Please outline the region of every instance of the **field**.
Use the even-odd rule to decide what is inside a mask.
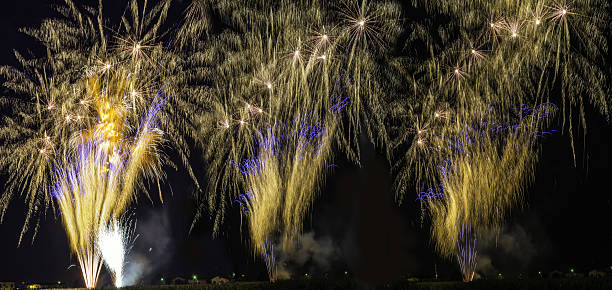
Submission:
[[[339,290],[350,289],[372,289],[389,290],[393,289],[408,290],[464,290],[472,289],[479,290],[483,289],[508,290],[518,289],[523,290],[531,289],[538,290],[557,290],[572,289],[597,290],[612,289],[612,277],[598,279],[586,278],[533,279],[519,280],[512,280],[508,279],[500,280],[478,280],[470,283],[456,282],[396,282],[383,285],[373,286],[347,279],[341,280],[317,280],[313,279],[303,280],[287,280],[274,283],[262,282],[238,282],[221,285],[202,284],[196,285],[169,285],[135,286],[122,288],[128,290],[139,290],[143,289],[166,290],[248,290],[281,289],[304,290],[327,289]]]

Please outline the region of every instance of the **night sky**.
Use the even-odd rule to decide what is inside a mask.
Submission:
[[[612,146],[612,126],[592,108],[586,106],[588,134],[579,129],[575,137],[577,161],[574,165],[569,135],[563,129],[561,120],[555,123],[558,134],[543,139],[543,148],[533,184],[528,187],[524,208],[513,209],[501,235],[481,243],[479,266],[483,273],[503,273],[505,277],[534,276],[540,271],[546,273],[556,270],[568,272],[570,267],[581,273],[612,267],[612,190],[610,186],[612,157],[609,150]],[[433,277],[435,267],[441,279],[460,279],[458,268],[453,261],[445,261],[437,256],[429,239],[428,221],[421,222],[420,204],[409,196],[401,206],[396,203],[392,185],[393,178],[389,163],[380,151],[364,141],[362,145],[362,167],[357,167],[337,153],[334,170],[329,172],[324,189],[316,202],[304,231],[313,241],[330,251],[308,254],[321,256],[325,262],[318,262],[312,257],[303,263],[286,261],[296,277],[304,274],[340,276],[346,271],[359,280],[374,283],[412,276]],[[245,274],[247,280],[267,280],[264,262],[252,256],[246,237],[240,234],[240,214],[237,207],[233,208],[220,236],[212,238],[212,225],[205,217],[189,232],[198,203],[193,197],[194,188],[186,173],[168,168],[168,178],[163,189],[164,203],[155,198],[150,200],[141,195],[132,210],[136,216],[138,237],[128,260],[141,266],[142,272],[136,283],[157,283],[160,277],[191,277],[194,273],[201,279],[209,279],[217,275],[226,276]],[[49,210],[43,220],[37,237],[33,241],[31,231],[20,247],[16,246],[25,215],[23,199],[15,198],[0,226],[0,281],[24,281],[49,282],[61,280],[76,285],[82,285],[80,272],[76,258],[71,256],[66,236],[57,214]],[[17,31],[19,27],[37,26],[42,19],[53,15],[52,0],[22,0],[18,1],[3,1],[0,11],[0,64],[16,64],[12,49],[25,53],[39,49],[31,38]],[[126,1],[104,1],[106,16],[116,17],[122,14]],[[168,22],[176,21],[185,5],[182,1],[174,1]],[[198,175],[203,178],[205,170],[195,150],[191,160]],[[111,283],[107,272],[103,269],[100,285]]]

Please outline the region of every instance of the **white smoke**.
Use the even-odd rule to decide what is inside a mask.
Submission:
[[[335,257],[339,252],[331,237],[325,236],[317,239],[314,232],[310,232],[303,234],[299,240],[299,245],[292,251],[288,253],[284,253],[280,255],[280,259],[277,264],[277,275],[278,279],[289,279],[292,277],[296,270],[305,268],[304,266],[309,265],[308,271],[311,272],[315,271],[324,272],[331,269],[331,263]]]
[[[517,270],[524,269],[531,260],[537,253],[535,245],[532,239],[521,225],[516,225],[500,233],[496,231],[489,232],[482,236],[478,241],[479,255],[477,259],[478,263],[477,268],[477,272],[487,277],[495,277],[500,273],[499,268],[507,268]],[[497,259],[497,266],[493,263]]]
[[[480,278],[483,275],[479,275],[482,274],[488,277],[494,277],[498,273],[497,269],[493,266],[491,259],[488,255],[481,255],[479,254],[477,258],[477,272],[481,274],[476,274],[476,279]]]
[[[139,221],[137,231],[139,235],[131,254],[128,257],[125,268],[124,281],[123,285],[126,286],[139,284],[150,275],[159,267],[165,264],[170,258],[172,253],[169,249],[172,241],[170,231],[171,230],[169,218],[165,210],[159,210],[150,212],[148,217],[142,222]]]

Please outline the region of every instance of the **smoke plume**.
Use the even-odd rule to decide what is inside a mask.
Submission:
[[[505,276],[512,276],[519,275],[528,265],[531,260],[537,253],[535,244],[533,240],[524,228],[519,225],[515,225],[508,229],[501,232],[493,231],[486,233],[478,242],[479,253],[477,271],[483,276],[489,278],[496,277],[500,272]]]
[[[170,233],[170,222],[166,210],[151,210],[143,221],[138,221],[135,232],[139,235],[131,252],[128,256],[125,271],[124,285],[131,285],[142,284],[157,268],[162,266],[170,260],[172,253],[170,250],[172,241]]]
[[[338,255],[339,251],[338,247],[334,244],[331,238],[327,236],[316,238],[314,232],[308,232],[301,236],[299,245],[293,251],[286,253],[282,253],[278,262],[277,274],[279,279],[283,279],[296,278],[291,274],[296,274],[300,271],[315,272],[325,272],[331,270],[331,264]]]

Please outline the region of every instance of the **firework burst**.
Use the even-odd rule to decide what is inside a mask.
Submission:
[[[286,251],[292,248],[301,232],[305,217],[313,202],[325,172],[330,154],[328,139],[330,132],[334,128],[328,128],[325,123],[314,121],[302,116],[286,127],[280,128],[269,127],[265,132],[259,132],[257,145],[252,157],[236,164],[237,169],[241,172],[243,185],[247,192],[240,195],[237,201],[240,205],[243,213],[248,221],[251,242],[256,253],[262,255],[266,261],[271,281],[276,280],[276,268],[273,244],[281,244],[280,251]]]
[[[44,20],[39,28],[22,30],[41,43],[48,53],[44,57],[27,59],[16,53],[19,68],[0,66],[0,74],[6,79],[4,86],[8,93],[0,98],[8,109],[0,124],[0,169],[8,174],[6,189],[0,199],[0,221],[15,193],[24,195],[28,208],[19,243],[32,225],[36,236],[39,221],[49,207],[56,211],[50,190],[54,182],[53,167],[81,140],[103,135],[107,142],[101,145],[114,150],[113,161],[126,153],[119,150],[139,125],[141,115],[161,94],[173,95],[155,127],[164,131],[167,142],[177,153],[188,173],[196,180],[186,159],[189,153],[186,139],[194,131],[188,117],[195,109],[199,94],[189,82],[189,77],[197,65],[190,62],[183,52],[164,44],[160,38],[162,25],[166,17],[169,0],[150,7],[131,0],[118,30],[109,30],[102,12],[102,0],[96,8],[88,7],[82,8],[69,0],[57,7],[58,17]],[[165,163],[175,167],[166,157],[160,156]]]
[[[533,177],[533,169],[538,157],[537,137],[552,133],[541,130],[552,120],[546,116],[557,109],[546,102],[553,101],[562,105],[562,116],[573,143],[573,124],[577,118],[585,128],[584,106],[589,103],[608,118],[609,97],[604,56],[606,52],[605,24],[609,18],[605,1],[560,2],[556,1],[475,1],[466,2],[448,1],[417,1],[413,4],[430,12],[425,18],[436,24],[436,18],[448,20],[448,25],[441,29],[424,21],[411,22],[412,31],[404,47],[412,49],[406,58],[398,60],[397,69],[402,80],[397,84],[405,93],[395,99],[393,131],[397,155],[397,197],[401,201],[407,189],[415,186],[420,192],[417,199],[423,207],[424,216],[431,217],[433,240],[439,253],[448,258],[456,256],[465,278],[470,276],[473,261],[467,253],[476,253],[471,243],[480,233],[498,228],[511,208],[522,203],[522,189]],[[469,234],[464,234],[460,244],[461,229],[470,228]],[[422,51],[429,52],[429,58],[422,58]],[[542,104],[533,108],[524,104]]]
[[[219,232],[229,205],[244,190],[239,181],[242,177],[228,165],[229,160],[242,160],[248,158],[257,142],[257,131],[265,132],[268,127],[286,123],[307,114],[313,119],[325,120],[325,113],[333,105],[328,97],[350,82],[350,103],[342,105],[346,116],[346,122],[339,122],[328,143],[337,144],[352,160],[359,162],[358,137],[363,131],[375,142],[382,145],[389,141],[384,124],[386,111],[385,100],[387,83],[375,76],[384,71],[383,66],[389,50],[388,44],[398,32],[399,7],[389,1],[359,1],[358,5],[350,1],[336,1],[327,5],[319,2],[299,3],[288,2],[252,1],[245,3],[217,0],[192,1],[187,12],[184,26],[180,28],[177,41],[187,47],[196,47],[197,61],[209,64],[214,72],[214,89],[209,90],[207,109],[198,115],[199,135],[210,179],[198,217],[207,212],[214,215],[215,232]],[[233,27],[217,34],[210,33],[206,28],[215,31],[209,20],[212,13],[225,26]]]
[[[161,177],[160,160],[157,147],[162,138],[161,132],[156,127],[159,113],[165,102],[165,98],[152,105],[151,109],[145,114],[132,142],[125,140],[114,142],[109,140],[107,131],[96,131],[93,136],[80,137],[79,141],[75,141],[75,149],[65,153],[66,159],[55,169],[54,177],[53,196],[57,199],[61,215],[70,244],[80,263],[86,287],[90,288],[95,287],[102,263],[96,244],[97,233],[106,233],[105,228],[118,219],[134,199],[136,188],[143,178],[157,179]]]
[[[426,148],[420,151],[428,161],[422,164],[431,167],[432,174],[430,183],[437,185],[418,195],[418,199],[424,207],[424,213],[431,219],[432,229],[432,238],[439,253],[446,258],[457,257],[465,282],[473,279],[476,262],[476,242],[478,235],[490,230],[499,228],[511,208],[521,203],[524,186],[533,179],[533,169],[537,160],[537,139],[553,132],[542,130],[550,120],[550,115],[557,111],[556,106],[546,103],[533,107],[523,106],[515,111],[516,123],[499,122],[492,107],[482,109],[471,114],[476,118],[470,123],[465,115],[457,121],[428,133]]]
[[[609,2],[596,0],[582,1],[547,1],[537,0],[516,2],[508,1],[475,1],[462,2],[450,1],[418,1],[413,4],[431,13],[425,17],[435,23],[438,18],[448,20],[449,26],[440,29],[426,25],[421,21],[410,24],[415,32],[408,40],[406,47],[431,52],[429,59],[424,59],[421,54],[411,53],[402,63],[406,75],[419,76],[408,79],[421,90],[430,89],[439,97],[438,102],[448,102],[451,96],[478,95],[485,103],[499,106],[499,113],[508,112],[522,104],[534,104],[550,101],[560,105],[564,127],[570,135],[572,148],[576,123],[586,129],[585,106],[590,105],[600,112],[605,118],[609,117],[610,96],[608,83],[610,74],[606,58],[608,44],[605,36],[606,26],[609,21]],[[463,83],[445,83],[444,87],[438,86],[439,68],[444,66],[457,67],[466,74]],[[486,58],[482,59],[481,51],[486,51]],[[452,88],[457,90],[452,94],[448,94]]]
[[[3,120],[0,129],[2,144],[0,152],[0,167],[9,173],[7,188],[0,200],[0,210],[4,213],[14,193],[23,192],[29,205],[28,211],[19,242],[29,227],[31,219],[38,227],[38,220],[48,207],[59,210],[72,250],[79,260],[86,286],[94,288],[103,262],[96,246],[98,234],[103,234],[129,207],[136,198],[136,193],[141,190],[149,197],[147,182],[155,182],[161,199],[160,180],[164,178],[162,165],[176,166],[158,149],[163,140],[176,150],[189,174],[196,180],[187,161],[188,150],[185,137],[192,133],[191,123],[184,117],[197,108],[193,104],[197,94],[187,77],[197,65],[190,63],[181,51],[171,49],[159,40],[158,33],[167,13],[169,2],[164,0],[151,8],[131,1],[118,31],[109,31],[104,24],[101,0],[97,9],[87,8],[82,10],[69,0],[66,5],[56,8],[62,17],[44,21],[40,28],[23,30],[47,46],[47,57],[29,60],[17,55],[22,68],[1,67],[0,72],[7,80],[4,84],[14,95],[2,97],[3,103],[10,105],[11,111]],[[115,272],[117,284],[121,283],[121,273]],[[117,264],[113,263],[113,271],[118,271]]]

